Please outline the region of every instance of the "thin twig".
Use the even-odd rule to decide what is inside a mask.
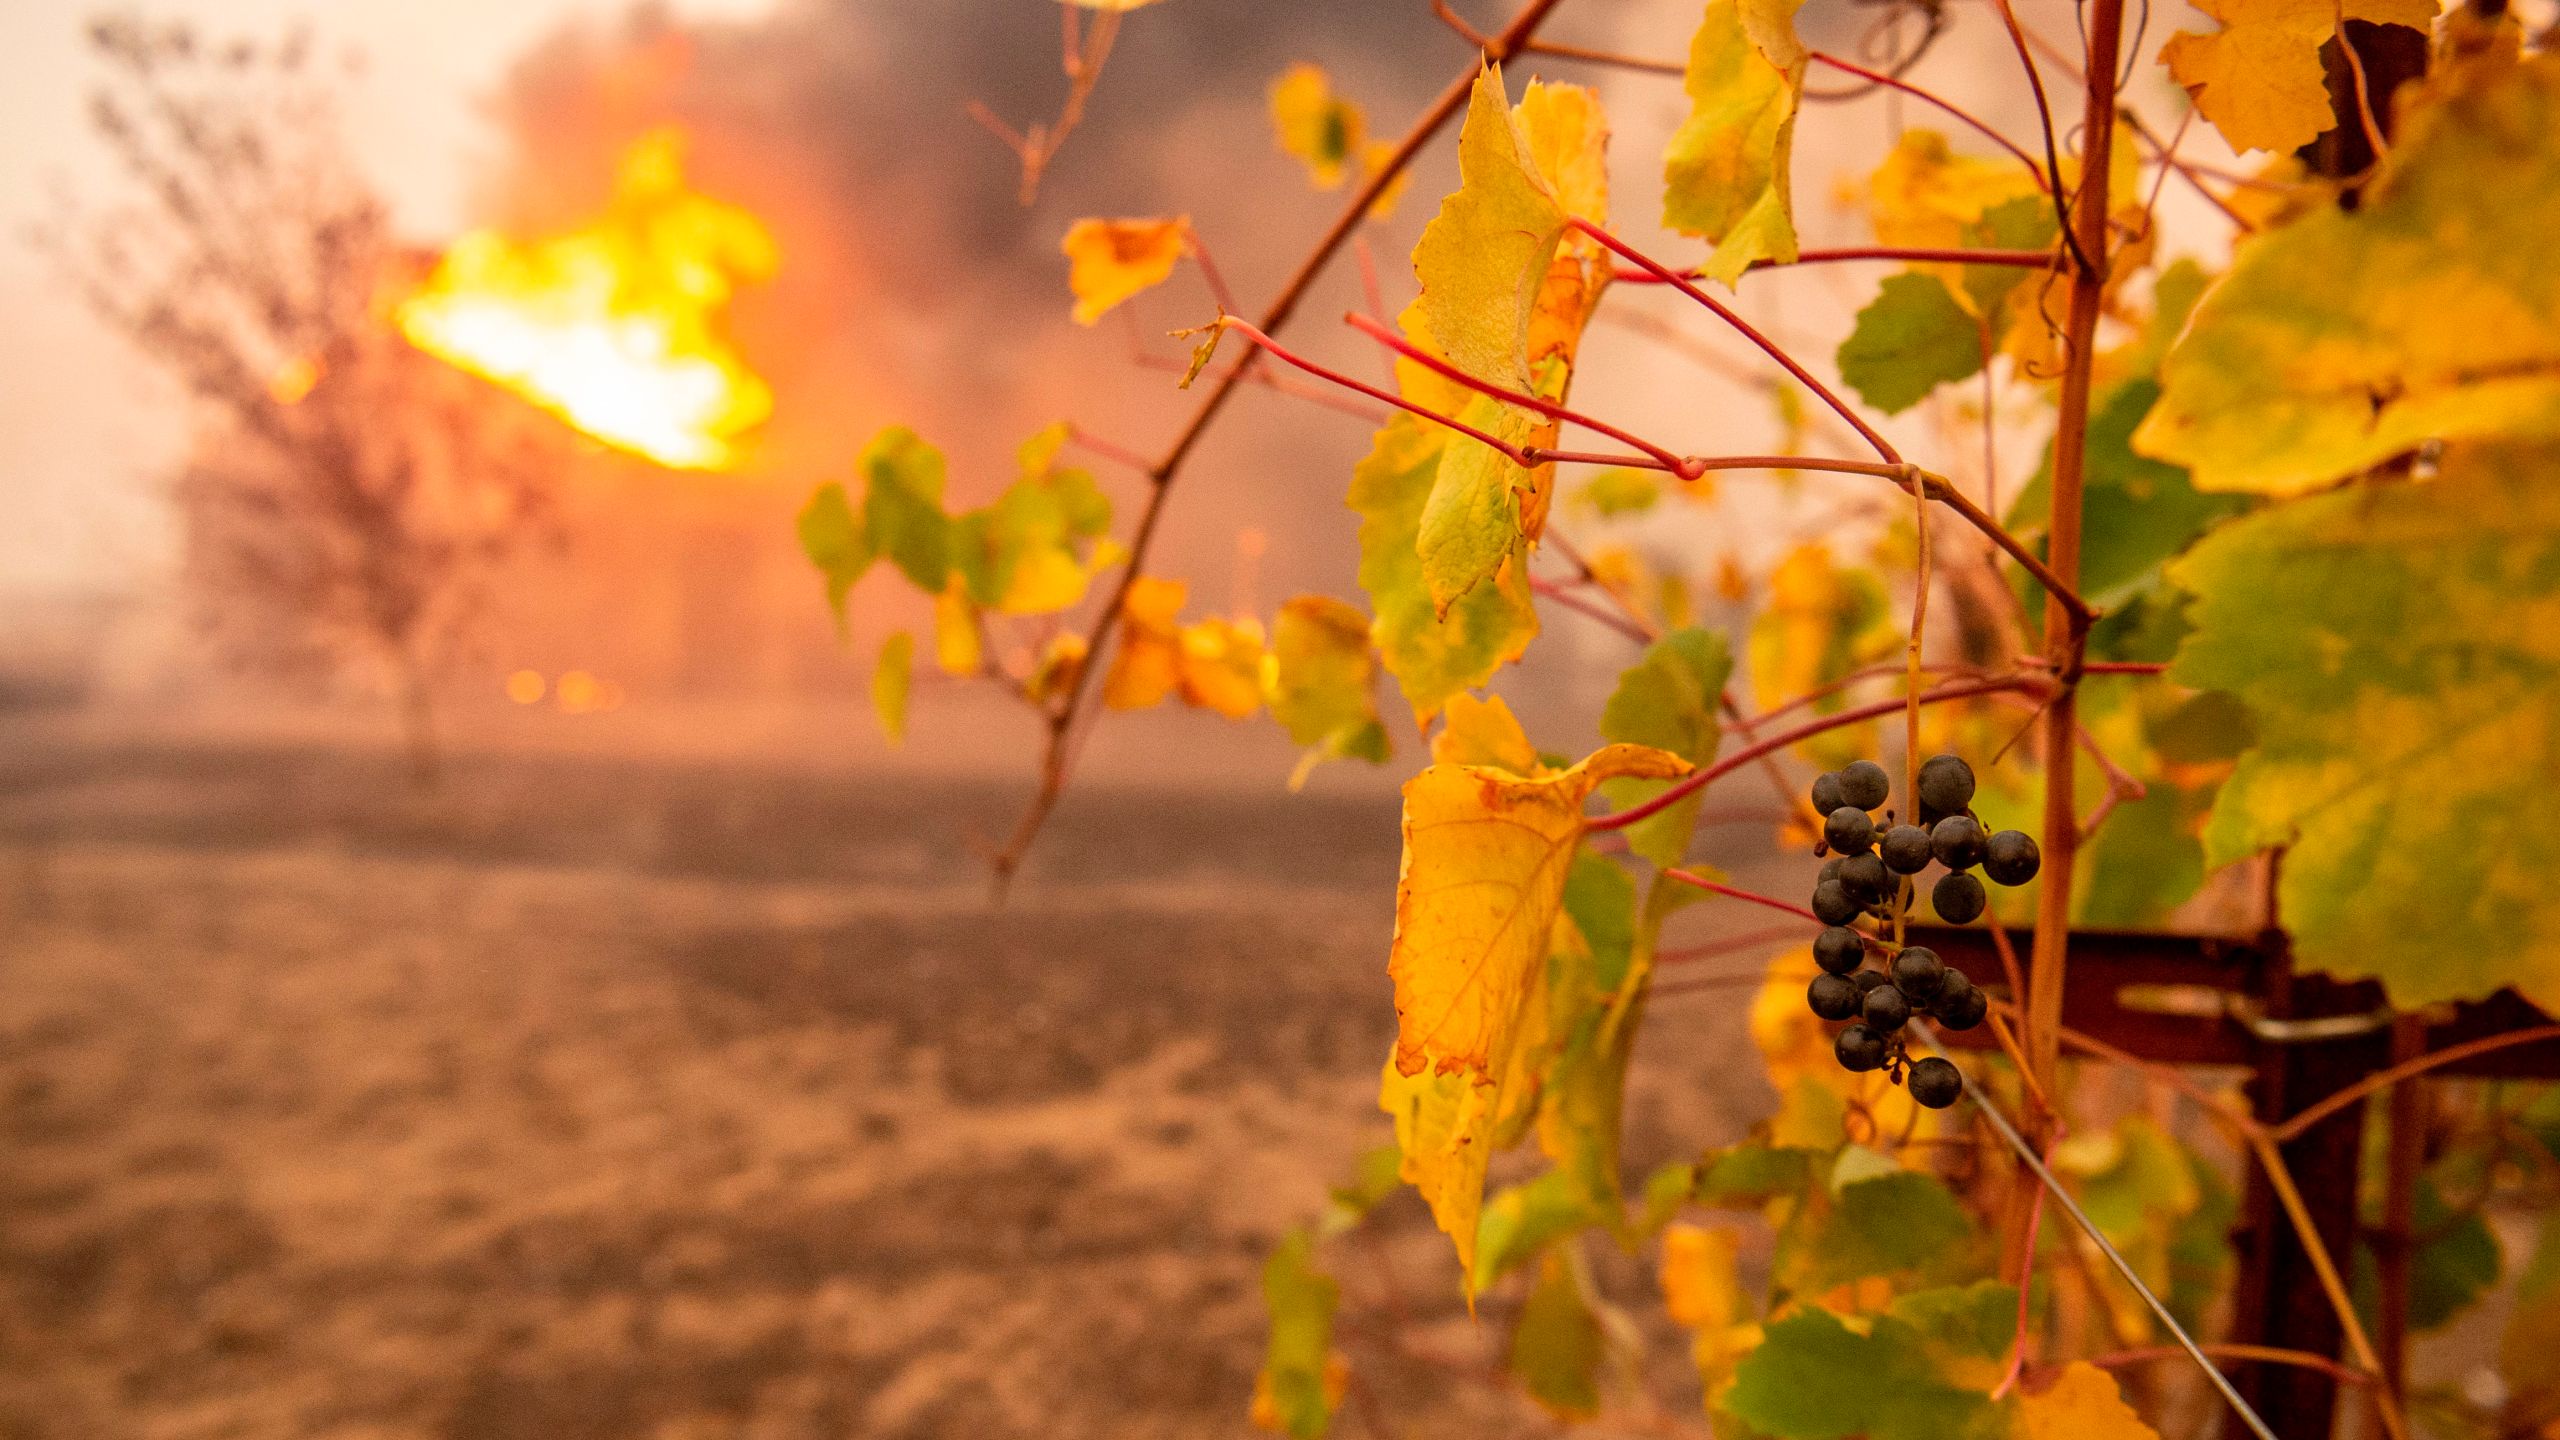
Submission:
[[[2560,1039],[2560,1025],[2545,1025],[2461,1043],[2379,1071],[2268,1128],[2270,1137],[2280,1143],[2288,1143],[2331,1116],[2394,1084],[2450,1063],[2518,1045]]]
[[[1953,247],[1912,247],[1880,245],[1803,250],[1791,261],[1762,259],[1749,266],[1746,273],[1819,264],[1871,261],[1997,266],[2046,270],[2053,264],[2053,252],[2042,250]],[[1612,278],[1625,283],[1648,284],[1666,283],[1655,272],[1635,267],[1617,267]],[[1680,273],[1689,279],[1701,278],[1700,271],[1694,268]]]
[[[2047,168],[1986,122],[1948,100],[1920,87],[1883,72],[1876,71],[1819,51],[1808,53],[1809,59],[1911,95],[1941,110],[1980,133],[2014,156],[2029,169],[2040,192],[2050,194],[2058,181],[2058,163],[2053,161],[2049,121],[2047,128],[2048,164],[2056,165],[2049,178]]]

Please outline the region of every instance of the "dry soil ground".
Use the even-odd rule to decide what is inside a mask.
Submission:
[[[1257,1272],[1272,1241],[1385,1132],[1372,1098],[1392,1019],[1382,971],[1398,843],[1392,801],[1123,792],[1076,795],[1008,906],[991,910],[960,817],[1001,817],[1015,794],[732,768],[497,758],[461,761],[439,799],[412,800],[380,757],[322,750],[84,743],[0,731],[0,1436],[535,1439],[1237,1435],[1263,1337]],[[1408,1196],[1380,1212],[1376,1242],[1343,1247],[1347,1347],[1391,1433],[1503,1436],[1548,1428],[1460,1371],[1500,1355],[1504,1309],[1465,1318],[1443,1246]],[[1632,1164],[1730,1134],[1765,1101],[1728,993],[1659,1006],[1632,1102]],[[1374,1326],[1393,1294],[1434,1363],[1389,1351]],[[1662,1403],[1686,1408],[1672,1342]]]

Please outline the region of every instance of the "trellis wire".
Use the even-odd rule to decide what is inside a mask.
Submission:
[[[1963,1090],[2004,1141],[2031,1170],[2071,1220],[2089,1238],[2213,1383],[2225,1400],[2260,1440],[2279,1439],[2199,1346],[2109,1240],[2099,1230],[2017,1130],[1961,1066],[1957,1067]],[[1911,1027],[1934,1048],[1943,1049],[1933,1029],[1915,1019]]]

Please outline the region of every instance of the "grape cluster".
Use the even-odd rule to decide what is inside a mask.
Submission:
[[[1874,920],[1879,931],[1910,910],[1919,874],[1934,861],[1946,869],[1931,890],[1932,908],[1947,923],[1966,924],[1985,910],[1988,896],[1976,866],[1995,883],[2014,887],[2033,879],[2041,863],[2034,839],[2014,829],[1988,835],[1969,808],[1977,783],[1967,762],[1944,753],[1928,760],[1919,770],[1917,823],[1894,823],[1888,773],[1873,761],[1859,760],[1815,780],[1811,801],[1824,818],[1821,850],[1833,855],[1822,868],[1810,906],[1826,927],[1813,947],[1820,972],[1808,988],[1808,1006],[1825,1021],[1849,1021],[1835,1038],[1835,1057],[1850,1072],[1884,1070],[1922,1105],[1944,1109],[1961,1094],[1962,1078],[1949,1060],[1907,1057],[1899,1032],[1918,1014],[1951,1030],[1969,1030],[1983,1021],[1988,1001],[1974,984],[1925,946],[1894,947],[1856,927],[1861,920]],[[1891,956],[1885,967],[1865,968],[1869,947]]]

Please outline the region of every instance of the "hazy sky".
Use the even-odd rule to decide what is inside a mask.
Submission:
[[[7,0],[0,4],[0,316],[7,316],[8,344],[0,349],[0,592],[116,586],[159,565],[168,550],[164,515],[154,497],[157,475],[181,435],[170,394],[68,296],[23,233],[48,213],[57,184],[98,195],[97,152],[84,129],[84,96],[96,76],[80,37],[84,20],[105,7],[82,0]],[[367,59],[365,78],[346,98],[355,156],[388,194],[406,231],[439,235],[460,224],[468,176],[498,142],[474,106],[527,44],[566,21],[621,11],[624,0],[439,0],[433,4],[362,0],[175,0],[140,8],[147,18],[191,18],[214,34],[274,35],[297,19],[310,19],[325,44],[356,49]],[[767,11],[772,0],[670,0],[678,14],[744,16]]]

